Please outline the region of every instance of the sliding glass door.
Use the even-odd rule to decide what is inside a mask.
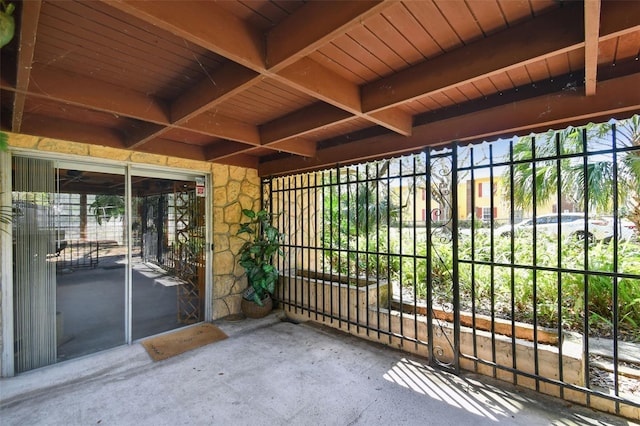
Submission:
[[[198,195],[196,181],[184,176],[168,177],[139,176],[135,170],[132,179],[132,227],[134,231],[132,258],[132,336],[134,340],[204,320],[205,268],[204,256],[205,230],[204,198]]]
[[[100,351],[203,320],[205,288],[205,200],[201,177],[98,164],[48,160],[13,156],[12,170],[14,321],[14,370],[20,372]]]

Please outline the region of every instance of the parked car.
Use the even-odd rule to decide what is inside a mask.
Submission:
[[[558,236],[558,220],[560,217],[560,230],[562,237],[585,238],[585,217],[584,213],[563,213],[559,215],[553,214],[542,215],[521,222],[514,225],[505,225],[496,229],[496,235],[504,237],[509,237],[512,233],[516,235],[527,231],[532,232],[534,228],[534,221],[536,231],[539,236],[541,234],[553,236]],[[598,219],[592,218],[587,221],[586,237],[591,241],[601,240],[612,235],[612,225],[605,219]]]
[[[617,226],[618,228],[617,236],[619,240],[626,240],[624,241],[636,240],[638,237],[638,230],[635,224],[629,220],[624,218],[618,218]],[[602,219],[607,221],[608,231],[608,235],[604,239],[605,241],[609,241],[613,238],[614,234],[613,230],[615,221],[613,216],[603,216]]]

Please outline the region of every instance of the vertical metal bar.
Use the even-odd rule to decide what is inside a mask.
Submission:
[[[400,344],[403,345],[404,341],[404,309],[403,290],[404,282],[403,259],[404,261],[403,252],[403,174],[403,160],[401,156],[399,160],[398,170],[399,178],[399,191],[398,234],[398,252],[397,254],[399,262],[399,269],[398,274],[399,278],[398,282],[399,288],[400,310],[400,320],[399,324],[400,334]]]
[[[358,333],[360,330],[360,319],[359,290],[359,285],[358,281],[360,276],[359,257],[360,259],[359,243],[360,219],[358,209],[362,206],[358,205],[360,201],[359,196],[361,176],[360,170],[362,166],[356,166],[355,199],[355,204],[356,211],[355,222],[355,268],[356,290],[355,292],[356,298],[355,304],[356,308],[356,329]],[[364,209],[366,213],[368,206],[365,202]]]
[[[471,295],[470,293],[471,301],[472,331],[472,335],[474,363],[474,368],[477,372],[478,362],[474,360],[478,358],[476,318],[476,288],[475,284],[476,280],[475,274],[476,270],[476,231],[475,227],[476,211],[476,199],[475,160],[475,146],[470,146],[470,166],[471,198],[470,202],[471,216],[470,232],[471,244],[471,264],[469,265],[471,269]]]
[[[375,184],[376,198],[375,196],[376,204],[375,211],[376,215],[375,217],[376,239],[376,287],[379,295],[380,293],[380,261],[381,257],[380,252],[380,219],[381,215],[380,206],[380,162],[376,162],[376,175]],[[380,306],[378,306],[376,310],[376,326],[378,331],[377,338],[380,339],[381,335]],[[391,284],[387,281],[387,292],[389,292]],[[392,296],[388,295],[387,300]]]
[[[344,172],[339,169],[338,178],[338,327],[342,327],[342,258],[345,251],[343,247],[345,235],[342,231],[342,211],[343,206],[342,199],[342,175]],[[349,258],[347,251],[347,269],[348,267]],[[347,228],[347,239],[349,234]],[[347,173],[349,172],[347,168]]]
[[[294,251],[293,246],[293,241],[295,238],[292,231],[291,222],[291,190],[292,192],[291,177],[288,177],[282,184],[286,186],[283,195],[283,207],[282,211],[285,216],[283,219],[283,226],[286,230],[286,233],[288,237],[285,246],[287,247],[286,254],[286,262],[288,271],[294,271],[292,267],[292,259]],[[295,277],[293,284],[293,290],[291,287],[292,284],[290,279],[289,286],[289,296],[293,305],[294,314],[298,313],[299,306],[297,295],[298,282],[297,275],[294,275]]]
[[[127,264],[125,280],[125,341],[130,345],[132,341],[133,312],[133,299],[132,250],[132,240],[130,236],[132,235],[132,200],[131,187],[132,183],[131,178],[132,166],[128,165],[125,170],[125,202],[126,210],[125,212],[127,224],[127,241],[125,242],[127,249],[126,254]]]
[[[452,177],[451,186],[452,226],[452,248],[453,252],[452,257],[453,268],[452,272],[453,290],[454,326],[454,345],[453,349],[454,355],[454,370],[457,375],[460,371],[460,364],[459,360],[460,356],[460,309],[459,278],[459,254],[458,250],[459,224],[459,219],[457,207],[458,205],[458,190],[457,186],[458,178],[458,168],[457,151],[458,143],[452,144]]]
[[[369,319],[370,315],[369,312],[370,312],[368,304],[369,300],[370,266],[369,268],[370,256],[370,223],[369,219],[371,206],[370,191],[370,171],[369,169],[370,163],[367,163],[365,167],[365,200],[366,210],[364,218],[365,222],[364,226],[367,233],[367,238],[365,238],[365,271],[366,289],[365,287],[367,308],[365,321],[366,325],[366,333],[368,337],[370,334],[370,327],[371,327]],[[376,275],[376,285],[378,290],[375,295],[379,295],[379,280]],[[376,311],[380,312],[378,308],[379,301],[379,297],[376,297]],[[379,237],[376,233],[376,239]]]
[[[427,292],[426,296],[427,318],[427,331],[428,353],[429,364],[434,366],[435,364],[433,326],[434,328],[432,311],[433,305],[432,299],[433,295],[432,287],[433,277],[433,263],[432,228],[431,199],[432,181],[431,176],[432,172],[431,163],[431,150],[427,147],[424,151],[425,157],[425,179],[426,195],[425,200],[426,218],[426,237],[427,241],[426,260],[426,283]]]
[[[618,183],[617,138],[617,128],[614,123],[611,128],[612,136],[612,146],[613,150],[612,154],[613,166],[613,210],[614,214],[613,221],[613,274],[612,278],[613,294],[612,293],[613,301],[613,316],[612,320],[613,326],[613,355],[614,395],[619,398],[620,394],[619,357],[619,349],[618,342],[619,336],[618,331],[619,323],[619,298],[618,287],[619,283],[618,268]],[[615,403],[615,411],[618,415],[621,406],[617,400]]]
[[[413,218],[413,269],[412,273],[413,277],[413,308],[414,336],[416,342],[415,347],[417,351],[419,338],[418,333],[418,321],[417,314],[418,314],[417,303],[418,298],[417,289],[417,228],[416,230],[417,220],[416,210],[417,204],[417,177],[416,168],[417,154],[413,156],[413,163],[412,178],[413,182],[412,187],[413,189],[412,194],[413,198],[412,207],[413,211],[411,215]]]
[[[511,345],[512,367],[514,369],[513,378],[514,385],[518,383],[518,376],[515,371],[517,367],[517,354],[516,337],[515,314],[515,237],[514,233],[515,217],[514,181],[514,165],[513,138],[509,142],[509,186],[510,190],[509,195],[511,232],[509,232],[510,254],[510,289],[511,337]]]
[[[352,213],[351,198],[351,184],[350,179],[351,171],[347,168],[346,177],[346,237],[346,293],[346,312],[347,330],[351,330],[351,296],[350,298],[351,290],[350,278],[351,272],[351,258],[352,254],[351,245],[351,217]]]
[[[557,317],[558,349],[558,377],[561,382],[564,382],[563,361],[563,347],[562,343],[563,339],[562,318],[563,295],[562,288],[562,273],[560,272],[562,265],[562,223],[562,181],[561,162],[560,157],[561,153],[560,132],[556,132],[555,136],[556,192],[557,218],[557,233],[558,237],[556,242],[557,258],[557,307]],[[564,386],[560,386],[560,397],[564,399]]]
[[[497,365],[496,344],[496,337],[495,322],[496,318],[495,311],[495,252],[494,229],[494,209],[495,205],[494,200],[494,187],[495,183],[494,178],[493,151],[493,144],[489,144],[489,174],[490,218],[490,259],[490,288],[491,306],[490,310],[491,314],[491,341],[492,349],[493,377],[495,378],[497,374],[496,363]]]
[[[305,228],[305,218],[298,212],[298,200],[300,188],[297,180],[302,178],[299,174],[293,177],[293,218],[290,213],[286,216],[289,218],[289,235],[293,235],[293,256],[289,256],[289,258],[293,258],[293,269],[297,271],[300,267],[301,270],[304,263],[302,257],[303,253],[301,246],[303,241],[298,242],[298,236],[303,237],[299,234]],[[296,285],[294,288],[295,296],[295,301],[300,300],[300,313],[304,315],[304,296],[305,292],[304,289],[307,283],[306,281],[300,279],[300,286]],[[300,293],[298,296],[298,287],[300,289]],[[291,202],[289,205],[289,209],[291,209]],[[290,226],[292,222],[294,226]]]
[[[532,147],[532,194],[533,236],[532,259],[533,268],[532,275],[533,320],[533,329],[534,365],[536,391],[540,391],[539,370],[538,343],[537,329],[538,327],[537,312],[537,274],[538,270],[537,259],[537,186],[536,153],[536,141],[535,137],[531,137]]]
[[[312,177],[316,178],[314,173],[308,173],[306,176],[306,186],[304,190],[307,197],[306,202],[301,207],[303,217],[305,214],[305,206],[306,208],[306,212],[307,226],[303,230],[307,235],[307,242],[304,250],[307,251],[307,260],[306,271],[310,273],[311,269],[312,247],[312,232],[316,231],[315,224],[315,214],[312,210],[311,193],[313,187],[311,181]],[[308,317],[311,318],[312,311],[311,306],[311,282],[309,282],[309,291],[307,292],[308,302],[307,306],[308,312]],[[317,313],[317,307],[314,306],[314,309]],[[314,222],[312,224],[312,218]]]
[[[294,235],[294,250],[295,256],[293,262],[293,268],[296,272],[300,269],[303,269],[304,261],[304,251],[302,248],[302,237],[301,233],[305,228],[305,217],[298,211],[300,191],[302,175],[296,175],[293,179],[294,190],[293,191],[293,217],[289,214],[288,216],[291,224],[292,222],[294,227],[289,227],[289,233]],[[301,285],[296,287],[296,292],[299,288],[300,293],[299,298],[297,294],[295,301],[300,300],[300,304],[304,306],[305,290],[305,285],[301,279]],[[301,306],[301,314],[304,314],[304,307]],[[300,178],[300,185],[297,183]]]
[[[341,266],[342,248],[341,221],[341,176],[340,178],[341,170],[339,163],[336,168],[337,202],[337,234],[337,251],[338,253],[337,262],[338,282],[340,283],[341,276],[340,271]],[[338,325],[341,326],[340,309],[340,287],[338,287]],[[334,286],[330,285],[331,299],[332,308],[331,313],[333,318],[334,314],[333,309],[333,287]]]
[[[318,217],[322,209],[319,209],[318,202],[318,192],[319,188],[318,181],[319,172],[312,173],[313,179],[313,203],[309,202],[309,210],[313,206],[313,211],[310,210],[310,214],[313,214],[314,219],[313,230],[313,248],[314,252],[313,261],[313,268],[311,268],[311,263],[309,263],[308,270],[316,273],[314,284],[310,283],[310,286],[315,286],[314,297],[314,316],[315,320],[318,320],[318,290],[317,279],[318,265],[319,239],[323,238],[323,235],[319,234],[319,226]],[[311,200],[311,188],[308,193]]]
[[[322,274],[326,273],[326,257],[327,249],[326,251],[327,244],[326,237],[327,239],[326,226],[327,221],[326,219],[327,209],[325,204],[327,196],[327,189],[325,180],[327,176],[327,172],[322,172],[321,180],[322,186],[322,221],[321,219],[322,227],[322,241],[323,245],[322,256]],[[323,320],[326,320],[326,301],[324,280],[323,278],[320,288],[322,288],[322,308]],[[329,226],[331,223],[331,192],[329,189]],[[331,249],[331,234],[329,231],[328,246]],[[329,169],[329,184],[330,182],[331,172]],[[331,230],[330,225],[328,230]]]
[[[391,332],[392,328],[391,315],[391,301],[393,293],[393,286],[391,280],[391,255],[390,257],[391,249],[390,251],[391,242],[391,180],[390,176],[392,167],[392,160],[388,160],[390,163],[387,168],[386,186],[387,206],[386,212],[387,236],[386,252],[387,260],[387,282],[389,295],[387,307],[388,313],[387,318],[388,316],[388,331]],[[389,333],[389,343],[392,343],[392,334]]]
[[[584,372],[586,388],[590,388],[590,366],[589,343],[589,307],[590,303],[589,296],[589,277],[588,273],[589,269],[588,242],[588,238],[585,237],[583,241],[583,248],[584,256],[583,261],[584,268],[583,272],[584,302],[585,315],[584,316],[583,351],[585,355]],[[588,145],[586,128],[582,128],[582,167],[585,177],[588,171]],[[586,237],[588,231],[586,218],[588,217],[588,202],[589,198],[588,193],[588,179],[584,179],[583,188],[584,197],[585,227],[584,232]],[[590,405],[590,394],[587,392],[587,405]]]

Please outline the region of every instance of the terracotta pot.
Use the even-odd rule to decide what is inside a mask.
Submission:
[[[252,318],[261,318],[266,316],[272,311],[273,307],[273,302],[270,296],[268,296],[262,300],[264,306],[260,306],[254,302],[246,299],[242,298],[241,305],[241,310],[247,317]]]

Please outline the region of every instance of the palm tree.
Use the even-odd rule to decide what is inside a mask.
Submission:
[[[570,127],[561,131],[550,131],[539,137],[521,137],[513,146],[513,158],[516,163],[513,167],[513,188],[511,188],[510,168],[504,174],[506,196],[513,190],[514,207],[527,210],[533,206],[534,194],[537,206],[555,199],[559,187],[563,197],[576,204],[584,206],[587,199],[589,212],[611,212],[614,198],[617,194],[619,212],[640,227],[640,117],[636,115],[629,119],[615,123],[590,124],[584,127]],[[586,164],[582,161],[585,147],[591,153],[587,158]],[[612,153],[612,141],[617,145],[616,158]],[[617,188],[613,184],[617,178]]]

